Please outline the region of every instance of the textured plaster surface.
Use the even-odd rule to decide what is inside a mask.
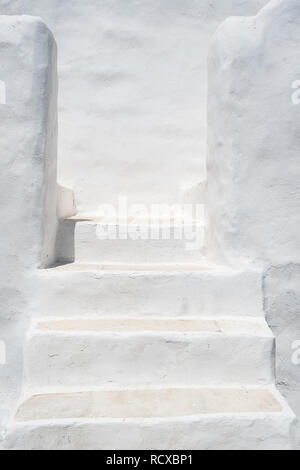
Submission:
[[[0,141],[3,164],[0,196],[4,199],[2,245],[0,325],[7,345],[8,365],[0,367],[0,409],[9,411],[19,389],[24,358],[26,365],[22,398],[34,395],[19,408],[18,420],[12,422],[4,446],[8,448],[114,448],[118,434],[118,448],[233,448],[288,449],[291,445],[291,426],[294,417],[276,390],[227,389],[195,391],[195,385],[238,387],[242,384],[264,387],[274,382],[274,338],[262,317],[261,280],[255,271],[177,267],[114,266],[109,258],[103,265],[90,267],[96,251],[81,256],[84,265],[40,271],[35,268],[50,265],[54,257],[56,218],[56,60],[53,37],[40,19],[0,17],[0,56],[8,101],[0,110],[5,132]],[[204,174],[206,55],[209,39],[218,23],[231,14],[253,14],[266,1],[191,1],[188,6],[178,1],[113,0],[90,4],[79,0],[17,1],[0,0],[0,12],[40,14],[52,27],[59,40],[60,106],[61,143],[59,172],[62,183],[74,187],[79,209],[92,213],[99,202],[113,202],[121,192],[149,203],[180,199],[180,189],[195,184]],[[209,171],[208,198],[210,202],[210,249],[221,255],[217,262],[239,259],[280,263],[297,259],[298,192],[296,155],[298,128],[294,122],[295,114],[284,106],[285,91],[280,85],[297,71],[299,55],[286,53],[299,43],[299,7],[295,0],[275,1],[256,18],[229,19],[220,29],[210,64],[215,93],[210,95],[209,109],[216,122],[210,129]],[[293,330],[298,331],[298,264],[288,264],[266,270],[264,281],[265,306],[271,326],[278,336],[278,383],[294,408],[298,412],[298,372],[285,357]],[[72,216],[76,210],[71,190],[59,187],[59,217]],[[99,386],[149,387],[145,390],[89,391]],[[47,318],[34,321],[27,334],[25,356],[22,349],[28,314]],[[273,116],[276,106],[280,109],[282,139],[276,139],[280,128]],[[73,236],[60,248],[71,256]],[[186,389],[152,391],[153,384]],[[246,127],[251,125],[252,137],[245,148]],[[275,71],[274,86],[264,87],[263,76],[270,81]],[[254,87],[263,109],[257,114]],[[101,318],[101,313],[114,315],[113,319]],[[268,133],[259,129],[267,120]],[[279,69],[280,61],[286,64],[285,72]],[[81,243],[90,244],[84,232]],[[289,165],[282,164],[285,150]],[[71,393],[74,387],[88,391]],[[290,231],[282,229],[289,221]]]
[[[294,264],[283,266],[271,267],[265,271],[264,282],[265,305],[267,316],[267,320],[275,335],[277,340],[276,363],[277,384],[280,390],[300,419],[300,310],[300,265]],[[300,429],[298,425],[297,438],[297,445],[300,450]]]
[[[59,386],[102,386],[111,384],[122,386],[151,386],[151,384],[192,386],[197,385],[269,384],[274,382],[274,339],[264,320],[251,321],[235,320],[219,320],[216,327],[213,321],[200,322],[202,327],[191,326],[190,320],[184,320],[181,327],[173,320],[137,320],[86,320],[40,323],[29,331],[25,356],[26,368],[26,384],[35,390]],[[102,321],[103,329],[96,328]],[[92,323],[96,327],[91,331]]]
[[[132,317],[136,316],[177,317],[192,317],[197,318],[205,316],[213,317],[232,316],[262,317],[264,313],[261,288],[261,274],[256,271],[243,272],[224,268],[210,268],[182,265],[123,265],[97,266],[72,264],[35,273],[31,282],[35,283],[36,289],[31,298],[31,315],[36,316],[59,316],[63,313],[64,317],[80,316],[84,319],[88,316],[119,316]]]
[[[213,253],[217,259],[240,264],[242,260],[280,264],[300,261],[300,212],[299,208],[300,192],[300,161],[299,157],[300,107],[292,103],[292,83],[299,78],[300,60],[300,3],[296,0],[274,0],[254,18],[230,18],[221,25],[215,37],[209,56],[208,141],[208,187],[209,231],[207,239],[208,253]]]
[[[146,390],[133,390],[90,392],[81,394],[53,395],[32,397],[20,410],[20,418],[29,419],[34,417],[37,409],[46,418],[50,416],[70,416],[74,414],[88,416],[105,416],[101,418],[90,418],[48,419],[37,421],[15,422],[5,442],[5,448],[31,449],[115,449],[115,440],[118,435],[118,449],[172,449],[233,450],[262,450],[291,449],[291,427],[293,420],[293,415],[274,389],[266,390],[256,389],[186,389]],[[127,418],[118,418],[117,415],[126,412]],[[65,406],[63,410],[59,404],[63,402]],[[146,417],[128,417],[137,415]],[[130,406],[134,401],[135,407]]]
[[[268,390],[258,389],[187,388],[153,389],[124,390],[120,391],[113,390],[75,393],[69,393],[41,395],[36,395],[27,400],[19,409],[16,417],[17,421],[28,421],[38,419],[96,418],[106,417],[115,418],[147,418],[194,415],[212,413],[282,412],[282,406]]]
[[[180,200],[182,190],[197,183],[205,176],[206,134],[206,64],[209,41],[217,26],[229,15],[254,15],[267,0],[103,0],[99,1],[69,0],[0,0],[0,12],[4,14],[31,14],[41,16],[51,29],[58,43],[58,60],[60,84],[59,103],[59,180],[64,185],[74,187],[76,200],[80,211],[95,211],[100,203],[115,203],[118,195],[128,195],[130,202],[174,202]]]
[[[79,320],[60,320],[42,321],[37,324],[38,329],[53,331],[92,331],[96,332],[103,331],[129,332],[136,331],[193,332],[210,332],[221,333],[240,332],[252,334],[256,334],[263,331],[266,335],[270,334],[265,323],[257,319],[250,320],[238,319],[221,319],[217,320],[207,319],[165,319],[155,318],[145,319],[141,318],[125,319],[119,319],[101,318],[103,319]]]
[[[300,3],[296,0],[274,0],[254,18],[231,18],[221,25],[215,37],[209,59],[209,74],[208,123],[209,127],[208,150],[208,183],[209,231],[207,242],[211,255],[230,263],[255,262],[265,266],[264,287],[265,307],[269,323],[277,338],[277,382],[290,404],[300,417],[299,399],[300,381],[299,365],[293,363],[293,357],[297,359],[297,343],[300,338],[299,310],[300,298],[299,283],[300,227],[300,162],[299,157],[300,109],[292,98],[295,91],[292,87],[293,83],[300,78]]]
[[[6,351],[6,363],[0,365],[0,407],[5,415],[9,411],[11,403],[18,394],[22,374],[23,358],[22,354],[24,329],[28,321],[26,310],[32,287],[25,285],[25,273],[52,262],[54,257],[56,214],[56,102],[57,98],[56,79],[56,47],[52,35],[41,20],[30,17],[0,17],[0,45],[1,79],[6,83],[6,103],[0,105],[1,132],[0,137],[1,168],[0,175],[0,216],[1,220],[0,243],[0,340],[4,342]]]

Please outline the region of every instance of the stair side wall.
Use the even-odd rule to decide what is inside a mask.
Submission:
[[[36,269],[51,264],[55,257],[56,221],[56,190],[57,104],[56,45],[52,35],[43,22],[38,18],[23,16],[12,17],[0,16],[0,79],[5,90],[0,106],[1,133],[0,138],[0,217],[1,221],[0,240],[0,380],[0,415],[7,414],[19,391],[22,375],[24,333],[28,322],[27,306],[35,287],[26,281],[27,274]]]
[[[208,123],[208,155],[207,160],[208,182],[207,188],[209,228],[207,239],[207,251],[213,254],[216,259],[228,262],[235,259],[239,265],[242,260],[259,262],[263,264],[276,261],[281,264],[300,261],[300,183],[300,159],[299,155],[300,109],[297,99],[300,91],[292,88],[300,77],[300,3],[296,0],[274,0],[254,18],[230,18],[221,25],[214,39],[209,56]]]
[[[300,420],[300,314],[300,264],[290,264],[281,266],[271,266],[266,269],[264,275],[264,289],[265,309],[267,316],[267,320],[276,337],[276,370],[277,386],[297,415]],[[300,426],[297,427],[296,444],[298,449],[300,449]]]
[[[299,309],[300,293],[297,283],[299,279],[300,244],[300,154],[299,150],[300,120],[300,3],[296,0],[273,0],[255,18],[231,18],[221,25],[214,39],[209,56],[208,125],[208,174],[207,195],[209,211],[206,246],[212,258],[239,265],[253,263],[264,267],[264,301],[269,323],[277,337],[277,383],[293,408],[300,416],[299,399],[300,365],[292,363],[292,357],[297,358],[297,343],[300,339]]]

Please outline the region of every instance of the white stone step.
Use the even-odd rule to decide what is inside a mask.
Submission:
[[[31,396],[21,405],[11,426],[4,445],[6,449],[47,450],[141,450],[198,450],[289,450],[293,448],[292,438],[295,416],[275,389],[229,388],[186,388],[154,389],[97,390],[76,392],[54,393]]]
[[[120,386],[179,385],[189,386],[194,385],[269,384],[274,381],[274,337],[264,320],[254,319],[175,319],[143,318],[137,317],[129,319],[105,318],[83,319],[51,319],[36,322],[29,331],[25,358],[27,384],[35,389],[56,386],[101,386],[109,384]]]
[[[175,262],[179,263],[192,262],[199,262],[203,260],[204,228],[202,223],[191,221],[170,222],[162,221],[162,222],[142,220],[138,222],[132,222],[126,221],[118,223],[100,219],[83,220],[71,218],[64,223],[74,225],[74,258],[77,263],[166,263]],[[113,233],[117,233],[116,239],[102,239],[100,234]],[[126,234],[126,238],[122,239],[117,235],[121,232]],[[189,230],[182,235],[182,229]],[[142,234],[148,238],[139,239]],[[167,227],[170,227],[168,232]]]
[[[83,316],[96,315],[133,316],[137,311],[140,316],[166,316],[170,317],[185,316],[257,316],[263,317],[262,285],[262,277],[259,271],[238,271],[222,267],[206,267],[205,265],[147,264],[91,265],[72,264],[46,270],[39,270],[32,280],[34,289],[28,288],[33,293],[30,306],[30,313],[36,316]]]

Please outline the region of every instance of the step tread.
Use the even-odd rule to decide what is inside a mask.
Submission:
[[[203,226],[203,221],[199,220],[185,218],[173,218],[175,217],[167,218],[145,218],[139,217],[119,218],[117,219],[98,216],[80,215],[68,217],[64,219],[66,222],[83,223],[91,224],[112,225],[120,225],[124,226],[129,225],[147,225],[166,224],[176,226],[185,224],[190,225],[196,225]]]
[[[269,337],[273,337],[272,333],[264,319],[225,318],[211,319],[187,319],[151,318],[135,317],[133,318],[111,318],[63,319],[46,319],[38,321],[34,326],[34,330],[40,332],[55,332],[74,333],[81,334],[86,332],[101,333],[109,332],[114,333],[137,333],[141,332],[146,333],[191,333],[204,334],[208,333],[225,334],[242,334]]]
[[[61,419],[101,419],[160,418],[187,416],[206,414],[267,413],[281,413],[284,409],[281,403],[269,389],[230,388],[179,388],[102,390],[65,393],[50,393],[30,396],[19,408],[15,418],[17,422],[22,422]]]
[[[135,264],[121,263],[120,264],[114,263],[110,264],[90,263],[69,263],[67,264],[63,264],[46,269],[45,272],[55,272],[59,271],[64,272],[84,272],[105,271],[144,272],[166,272],[170,273],[177,272],[205,272],[224,275],[238,273],[242,273],[244,272],[225,267],[213,267],[203,264],[199,264],[155,263],[139,263]]]

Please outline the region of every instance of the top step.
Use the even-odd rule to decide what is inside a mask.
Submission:
[[[118,220],[77,216],[65,220],[60,235],[60,258],[81,263],[176,263],[203,262],[204,226],[202,222],[189,219],[136,219]],[[67,255],[70,245],[74,245],[74,253]]]

